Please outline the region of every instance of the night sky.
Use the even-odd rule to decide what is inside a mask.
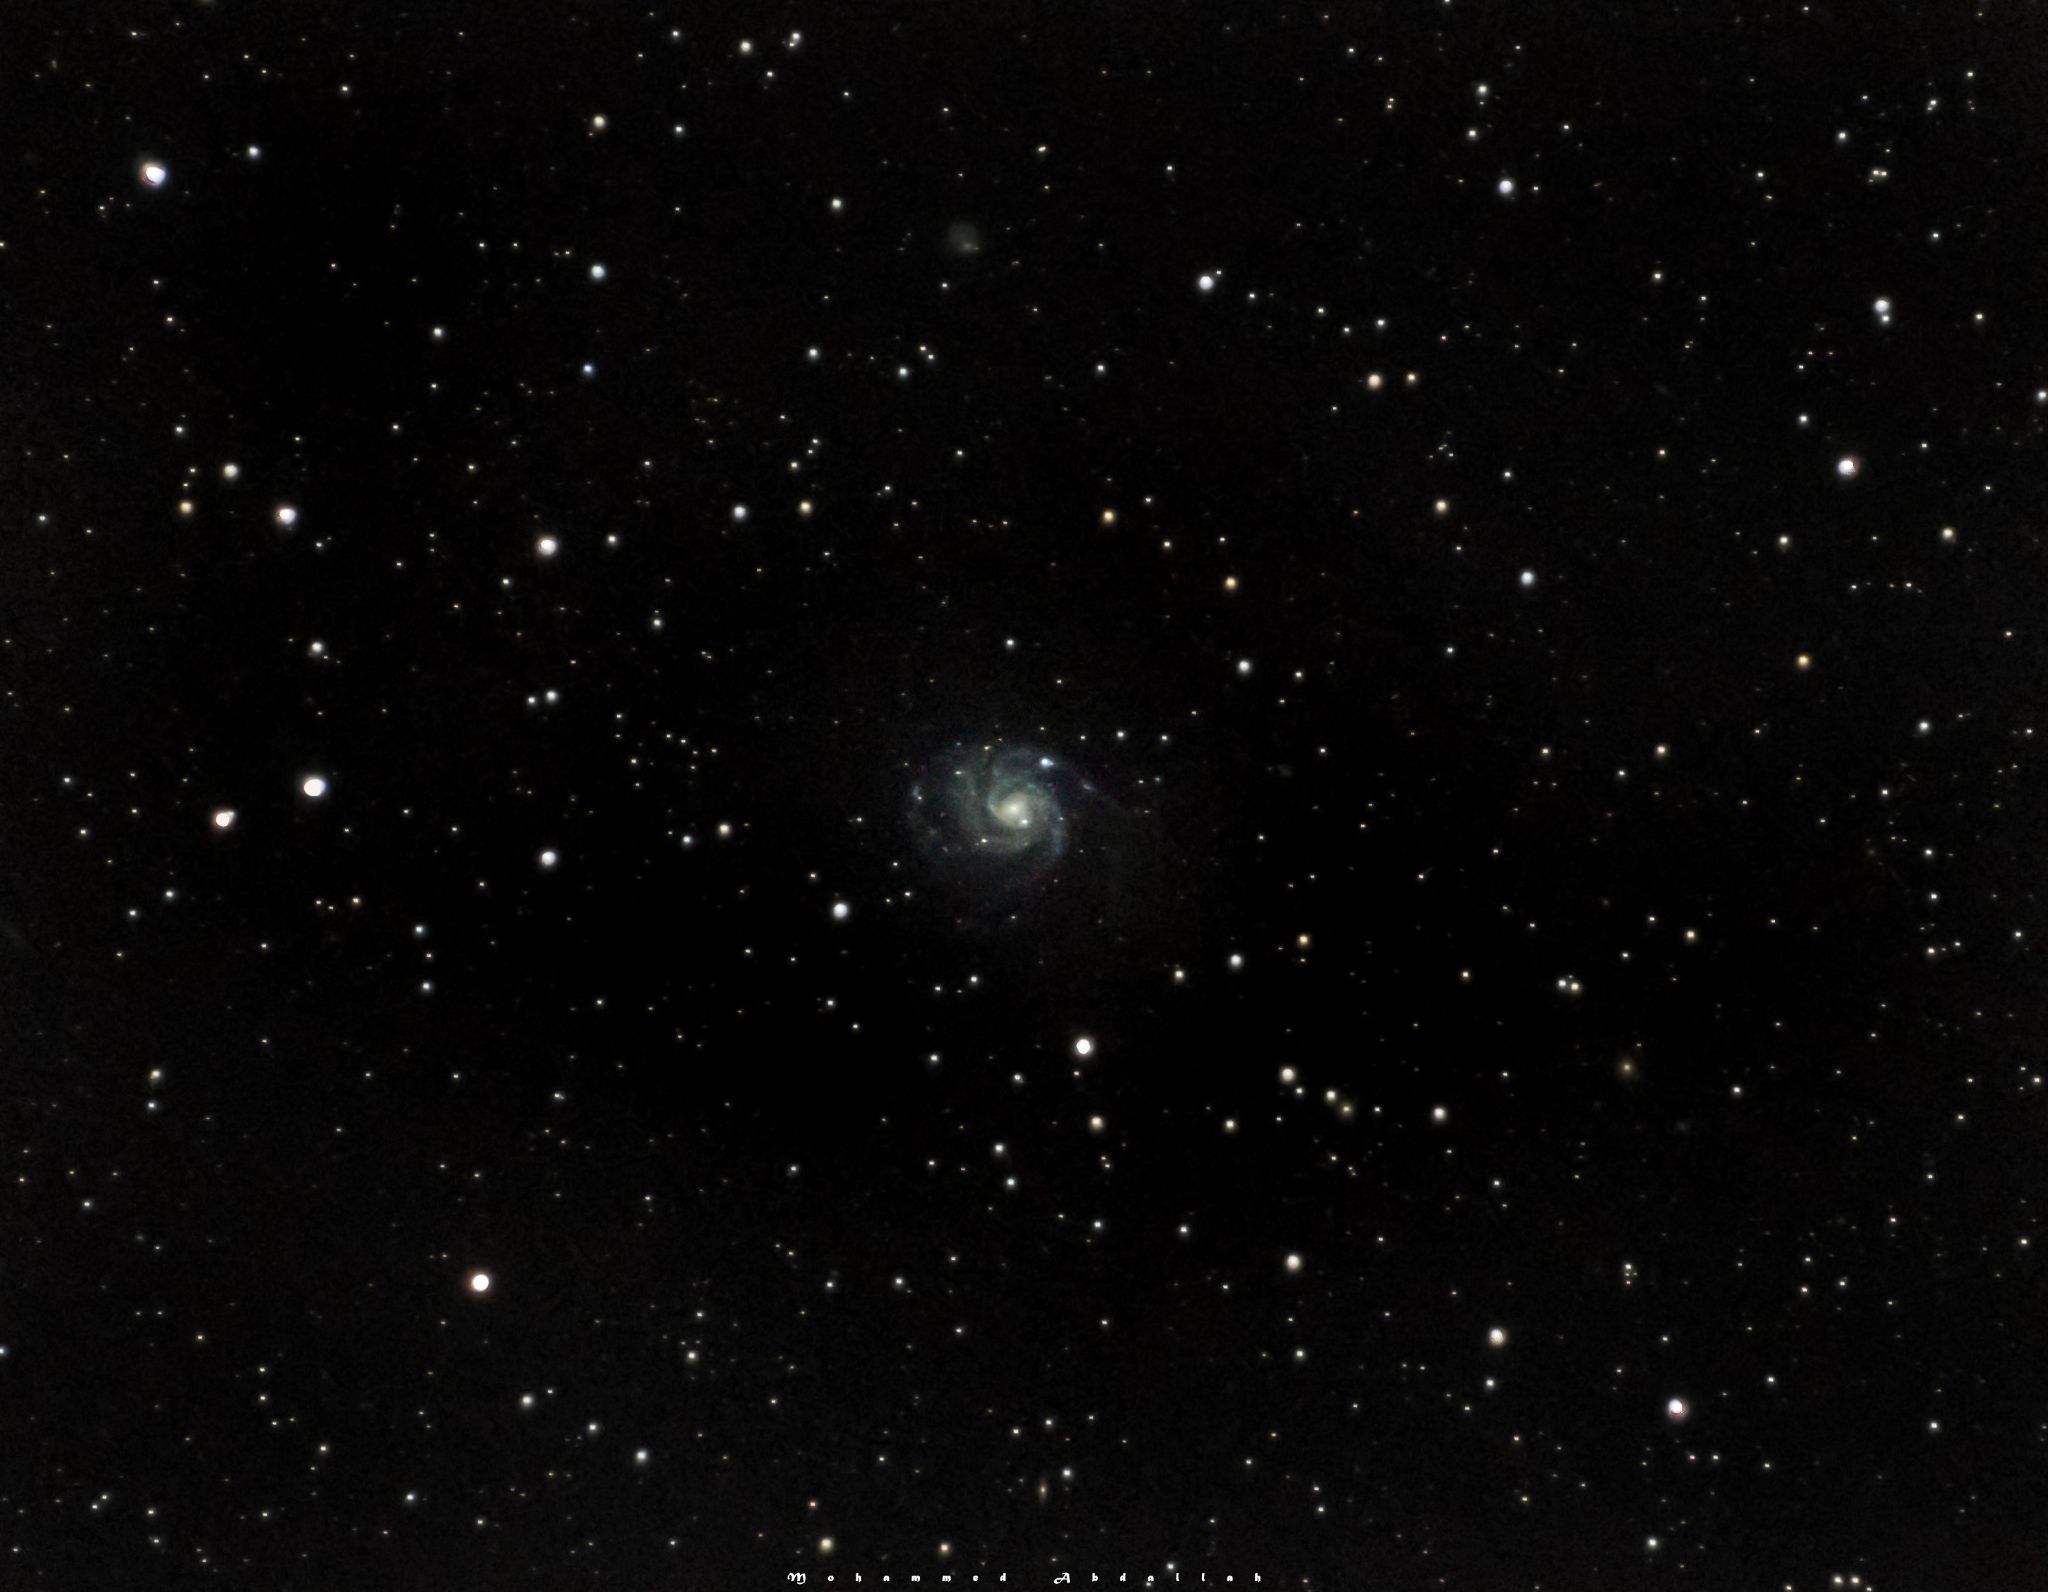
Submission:
[[[791,1585],[1269,1585],[1330,1589],[2035,1589],[2048,1584],[2048,901],[2048,471],[2048,29],[2023,6],[963,4],[26,4],[0,30],[0,1586],[723,1592]]]

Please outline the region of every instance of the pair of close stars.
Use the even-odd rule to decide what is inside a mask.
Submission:
[[[302,794],[309,799],[317,800],[325,796],[329,787],[327,779],[320,775],[309,775],[302,780],[300,787]],[[238,820],[239,815],[236,809],[224,807],[213,810],[212,825],[218,830],[225,831],[234,827]]]

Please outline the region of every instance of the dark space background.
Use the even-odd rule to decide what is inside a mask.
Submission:
[[[2048,1584],[2048,1103],[2043,919],[2048,30],[2028,6],[1393,6],[220,4],[16,4],[0,24],[0,1584],[41,1588],[722,1588],[1097,1575],[1332,1588],[2036,1588]],[[970,747],[1042,751],[1065,850],[987,856],[988,810],[951,813],[966,861],[919,840],[919,783]]]

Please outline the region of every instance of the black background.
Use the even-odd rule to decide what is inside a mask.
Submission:
[[[1331,1587],[2035,1587],[2045,1574],[2042,1368],[2041,798],[2044,40],[2023,8],[876,6],[647,10],[514,5],[14,7],[0,37],[0,416],[8,460],[0,573],[1,1579],[24,1586],[748,1588],[828,1575],[1152,1573]],[[917,773],[959,742],[1047,747],[1090,782],[1085,849],[988,913],[941,886],[905,822]]]

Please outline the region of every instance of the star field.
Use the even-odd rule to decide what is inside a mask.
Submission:
[[[0,54],[0,438],[0,1059],[1,1583],[11,1587],[602,1587],[1275,1585],[1345,1592],[2034,1588],[2048,1583],[2043,1000],[2044,450],[2043,226],[2031,191],[2048,136],[2024,12],[1079,7],[616,10],[453,3],[409,10],[23,7]]]

